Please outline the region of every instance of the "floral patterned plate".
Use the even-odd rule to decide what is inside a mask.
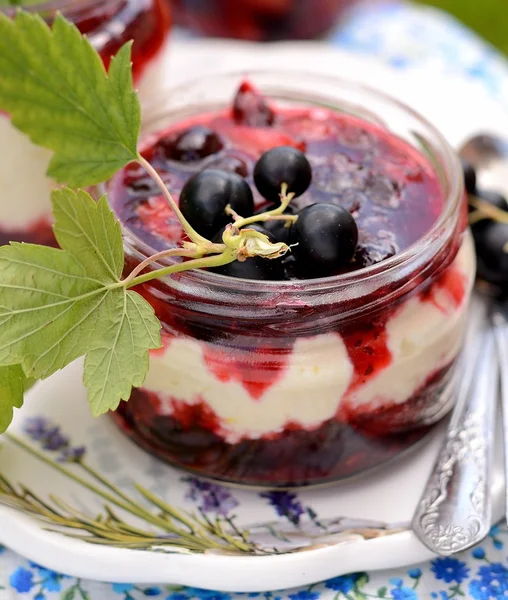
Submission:
[[[217,590],[255,592],[305,585],[347,573],[409,565],[432,557],[409,528],[410,519],[430,470],[444,430],[437,430],[412,454],[365,477],[328,488],[298,492],[254,492],[227,489],[189,477],[153,459],[125,438],[108,418],[92,419],[81,382],[81,364],[77,362],[48,380],[35,386],[27,395],[25,407],[16,416],[12,429],[0,441],[0,542],[42,566],[82,578],[116,582],[181,584]],[[404,74],[327,47],[284,45],[254,52],[243,43],[232,53],[232,43],[178,43],[168,50],[174,58],[166,68],[173,80],[199,68],[210,70],[210,56],[217,68],[234,67],[232,57],[249,67],[298,65],[301,69],[319,64],[319,70],[349,75],[355,73],[371,83],[385,84],[391,92],[412,103],[440,126],[454,144],[477,130],[496,130],[508,136],[508,115],[492,101],[463,82],[433,81],[417,72]],[[503,510],[502,452],[498,452],[493,490],[494,518],[499,519]]]

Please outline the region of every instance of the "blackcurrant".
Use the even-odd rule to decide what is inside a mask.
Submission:
[[[288,192],[292,192],[295,196],[299,196],[307,190],[312,180],[312,170],[309,161],[301,151],[289,146],[280,146],[264,153],[257,162],[254,169],[254,182],[260,194],[270,202],[279,203],[282,183],[286,183],[288,187]]]
[[[270,259],[259,257],[252,257],[243,262],[235,261],[219,267],[209,269],[214,272],[233,277],[258,280],[282,280],[284,277],[284,269],[280,258],[274,259]],[[260,224],[255,223],[245,228],[253,229],[267,236],[272,243],[276,241],[271,233]],[[224,229],[223,227],[213,238],[214,243],[218,243],[222,242],[222,236]]]
[[[506,198],[501,194],[493,191],[485,190],[477,190],[475,195],[481,200],[483,200],[496,207],[504,211],[508,211],[508,203]]]
[[[196,125],[180,133],[174,140],[170,140],[162,143],[165,157],[169,159],[181,162],[195,162],[220,151],[225,146],[216,132],[206,126]]]
[[[217,169],[221,170],[235,173],[245,178],[248,174],[248,167],[246,163],[243,159],[233,155],[223,155],[214,159],[207,164],[207,168]]]
[[[272,241],[277,242],[289,243],[291,234],[291,229],[292,225],[290,221],[278,220],[269,220],[263,222],[263,227],[271,233],[273,237]],[[295,215],[297,210],[290,204],[283,213],[286,215]],[[259,214],[269,209],[265,207],[263,209],[255,212],[255,214]]]
[[[477,272],[479,277],[495,285],[504,286],[508,285],[508,242],[508,224],[495,221],[490,221],[479,231],[474,231],[477,256]]]
[[[294,248],[301,270],[316,276],[321,276],[334,273],[337,269],[351,261],[355,253],[358,240],[358,227],[352,215],[342,207],[334,204],[321,203],[308,206],[299,212],[298,219],[292,228],[292,240],[298,245]]]
[[[508,212],[508,203],[506,199],[503,195],[496,192],[485,190],[477,190],[475,195],[481,200],[501,210]],[[472,224],[471,229],[475,237],[481,233],[491,223],[492,219],[482,219]],[[474,212],[474,207],[470,207]]]
[[[229,204],[234,211],[244,217],[253,215],[254,205],[252,192],[247,182],[241,177],[234,173],[212,169],[207,169],[193,176],[185,183],[180,196],[180,208],[183,214],[193,228],[200,234],[209,238],[221,228],[231,221],[231,217],[225,213],[225,208]]]
[[[472,164],[468,161],[462,158],[461,161],[464,177],[465,188],[468,194],[476,194],[476,172]]]

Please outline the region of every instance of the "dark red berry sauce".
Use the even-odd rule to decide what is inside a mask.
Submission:
[[[398,273],[370,291],[345,287],[338,296],[325,294],[306,295],[294,260],[287,258],[284,284],[269,291],[252,281],[239,292],[234,288],[220,299],[208,284],[180,285],[185,276],[175,276],[171,285],[155,280],[137,289],[152,305],[163,326],[164,347],[151,355],[157,371],[157,384],[150,373],[144,387],[133,391],[130,401],[121,404],[113,418],[135,442],[166,461],[200,475],[228,482],[271,487],[304,486],[345,478],[374,467],[410,448],[451,408],[454,360],[458,349],[474,269],[469,240],[462,247],[465,222],[465,206],[447,243],[433,256]],[[360,242],[352,263],[336,273],[353,272],[380,262],[409,247],[427,232],[444,208],[444,194],[439,179],[424,157],[402,140],[370,122],[326,109],[277,107],[259,95],[250,85],[244,83],[231,109],[198,117],[146,140],[143,155],[156,166],[176,200],[185,180],[199,170],[211,166],[234,170],[252,182],[253,165],[262,152],[279,145],[292,145],[304,151],[314,167],[310,189],[294,201],[296,210],[314,202],[336,203],[353,212],[360,232]],[[111,182],[110,199],[124,226],[157,251],[184,241],[179,224],[151,181],[139,167],[128,167]],[[284,408],[285,422],[249,430],[250,423],[237,424],[246,416],[234,412],[235,402],[270,407],[279,400],[270,395],[281,385],[291,384],[296,382]],[[216,151],[181,162],[172,157],[185,155],[175,145],[190,137],[181,135],[196,125],[206,127],[203,145]],[[338,390],[332,415],[309,425],[322,395],[331,393],[326,381],[349,368],[346,387]],[[309,385],[298,375],[308,367],[310,375],[324,372]],[[407,329],[417,336],[397,346],[407,323]],[[128,251],[126,270],[131,270],[140,260]],[[390,368],[393,378],[376,389],[376,383]],[[211,400],[214,386],[227,390],[222,398]],[[428,365],[411,380],[408,373],[420,363]],[[303,407],[299,380],[305,389],[303,415],[290,403]],[[265,202],[255,193],[258,210]],[[430,348],[424,344],[428,327]],[[399,389],[409,390],[401,398]],[[220,139],[211,139],[210,130]]]
[[[296,211],[309,204],[322,202],[338,204],[352,213],[358,225],[359,239],[356,255],[350,264],[333,274],[355,270],[377,263],[406,248],[427,232],[443,209],[443,195],[437,177],[425,159],[408,144],[377,126],[349,115],[317,108],[274,108],[245,81],[241,86],[231,109],[197,117],[165,132],[146,147],[143,153],[159,172],[176,200],[189,176],[206,168],[217,168],[234,171],[246,177],[254,192],[257,209],[267,205],[255,189],[252,179],[254,164],[262,153],[277,146],[293,146],[305,152],[312,165],[313,180],[307,192],[292,201]],[[116,179],[115,208],[120,219],[131,231],[157,250],[180,244],[185,237],[179,223],[167,202],[149,176],[137,165],[123,171]],[[172,159],[177,153],[178,141],[184,131],[205,124],[218,138],[215,146],[221,149],[199,160],[181,162]],[[298,270],[289,254],[286,259],[286,279],[298,278]]]
[[[0,225],[0,245],[7,245],[10,241],[19,242],[27,242],[37,244],[52,246],[56,246],[56,241],[53,232],[51,219],[48,217],[47,218],[43,217],[31,223],[30,226],[17,230],[2,231],[1,224]]]
[[[231,37],[256,41],[290,39],[304,39],[318,37],[333,27],[342,12],[353,4],[355,0],[209,0],[198,2],[194,0],[174,0],[175,16],[178,22],[203,34],[216,37]]]

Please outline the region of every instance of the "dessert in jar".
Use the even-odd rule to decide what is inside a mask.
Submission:
[[[272,241],[285,241],[293,247],[284,257],[272,260],[257,258],[208,270],[188,271],[141,285],[137,290],[151,303],[162,323],[163,348],[152,352],[146,380],[114,414],[115,421],[138,444],[172,464],[202,476],[230,483],[274,487],[305,486],[343,479],[377,466],[414,446],[451,409],[455,379],[454,364],[461,345],[475,269],[475,257],[468,229],[462,172],[453,151],[431,125],[409,109],[382,94],[342,80],[296,74],[263,73],[241,83],[238,75],[221,76],[176,89],[147,109],[141,152],[157,169],[194,228],[209,239],[219,240],[228,215],[205,216],[215,188],[227,180],[234,210],[261,213],[279,202],[269,179],[280,171],[304,184],[288,207],[292,218],[262,223]],[[186,239],[179,222],[142,167],[130,165],[106,184],[111,205],[122,223],[125,240],[127,273],[153,252],[180,245]]]
[[[218,37],[228,37],[259,41],[290,39],[309,39],[319,37],[331,29],[344,11],[354,4],[356,0],[208,0],[204,2],[196,2],[192,0],[173,0],[175,17],[178,22],[202,34]]]
[[[49,2],[21,6],[26,10],[37,12],[50,24],[58,11],[77,25],[80,31],[86,35],[100,54],[106,66],[124,43],[133,40],[132,55],[134,80],[139,81],[148,65],[154,61],[163,47],[171,23],[168,3],[164,0],[56,0]],[[10,200],[0,202],[0,245],[12,241],[24,241],[41,244],[55,244],[51,226],[51,213],[50,194],[55,184],[46,174],[51,153],[33,144],[11,125],[8,115],[0,114],[0,151],[2,155],[0,170],[0,181],[2,185],[2,198]],[[15,7],[4,8],[0,12],[13,17]]]

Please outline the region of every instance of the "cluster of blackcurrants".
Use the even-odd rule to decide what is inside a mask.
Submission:
[[[308,205],[297,212],[290,203],[283,214],[297,216],[292,220],[274,219],[246,226],[264,234],[272,243],[281,242],[290,245],[292,257],[298,264],[297,273],[307,278],[333,275],[343,266],[350,262],[354,256],[358,240],[358,229],[354,218],[346,209],[333,204],[320,203]],[[226,211],[227,206],[242,217],[251,217],[255,210],[253,194],[248,182],[237,173],[213,169],[205,169],[188,180],[181,191],[180,208],[183,214],[195,231],[214,242],[221,243],[224,229],[233,219]],[[289,146],[280,146],[264,153],[256,163],[253,175],[255,186],[267,203],[256,214],[269,211],[279,206],[284,188],[295,197],[302,195],[308,188],[312,179],[312,170],[309,161],[301,151]],[[237,261],[212,269],[221,274],[249,279],[280,280],[288,278],[284,258],[272,259],[254,257],[242,262]]]
[[[470,199],[470,215],[475,215],[478,209],[475,205],[475,198],[504,212],[507,218],[507,223],[492,217],[472,220],[471,229],[474,237],[477,259],[477,274],[480,279],[508,291],[508,202],[503,195],[494,191],[480,189],[477,184],[476,172],[470,163],[463,161],[463,166],[466,190]]]

